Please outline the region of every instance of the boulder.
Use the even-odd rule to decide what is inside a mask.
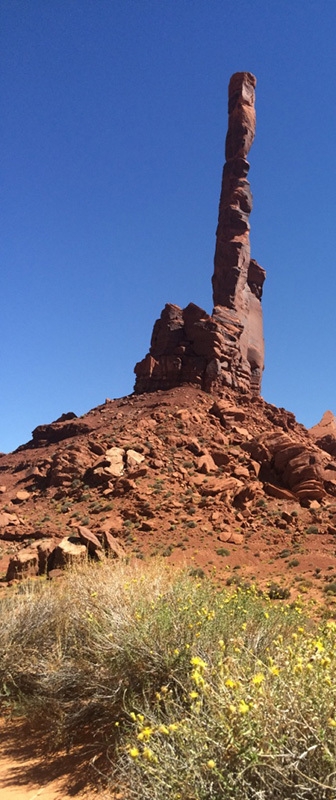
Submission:
[[[105,530],[103,533],[103,542],[107,555],[113,558],[123,558],[126,556],[126,552],[123,546],[119,540],[113,536],[110,532]]]
[[[78,526],[77,529],[79,540],[84,544],[87,549],[89,555],[93,558],[97,558],[102,552],[102,545],[100,541],[96,535],[88,528],[84,526]]]
[[[32,443],[36,446],[47,443],[56,443],[65,439],[81,435],[88,435],[91,431],[91,427],[86,423],[78,419],[68,419],[68,415],[65,415],[65,419],[49,424],[39,426],[32,431]]]
[[[53,456],[51,462],[48,478],[48,482],[50,486],[61,487],[70,487],[74,480],[81,481],[87,470],[92,465],[92,454],[88,447],[80,444],[75,443],[70,446],[59,448]]]
[[[293,436],[281,431],[276,431],[272,433],[267,431],[257,438],[245,444],[244,449],[249,451],[254,461],[259,461],[264,468],[268,464],[267,485],[266,492],[280,498],[280,493],[273,494],[280,489],[288,490],[299,499],[321,499],[326,493],[324,482],[325,472],[323,458],[316,447],[299,439],[295,440]],[[271,488],[273,482],[268,479],[272,470],[274,475],[274,484],[276,488]]]
[[[38,575],[45,575],[48,571],[48,562],[55,547],[55,539],[47,539],[42,541],[37,545],[38,563]]]
[[[31,496],[30,492],[29,492],[25,490],[21,490],[17,491],[15,496],[12,500],[12,502],[16,504],[20,504],[28,500]]]
[[[9,582],[16,579],[21,580],[24,578],[37,576],[39,571],[38,562],[38,554],[36,549],[23,549],[16,554],[17,555],[11,557],[8,566],[6,576],[6,581]]]
[[[204,496],[213,496],[230,491],[235,491],[239,490],[242,486],[242,482],[234,477],[223,477],[212,479],[203,484],[199,488],[199,492]]]
[[[63,569],[68,566],[81,563],[87,559],[87,549],[85,545],[79,542],[72,542],[69,538],[65,537],[55,548],[52,553],[48,562],[48,571],[58,569]]]
[[[206,453],[197,459],[197,471],[204,474],[208,474],[211,472],[215,472],[218,468],[214,460],[210,454]]]
[[[136,469],[144,462],[145,458],[142,454],[132,449],[128,449],[126,452],[126,460],[127,468],[131,470],[135,470]]]
[[[112,447],[107,450],[105,454],[106,462],[106,466],[104,463],[104,468],[105,472],[114,477],[118,477],[122,475],[124,471],[124,449],[119,447]]]

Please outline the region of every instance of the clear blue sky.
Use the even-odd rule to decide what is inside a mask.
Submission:
[[[168,300],[183,306],[192,301],[212,311],[211,282],[219,194],[227,120],[227,85],[232,72],[247,70],[257,75],[257,136],[249,157],[254,206],[251,218],[252,255],[268,271],[263,300],[266,359],[262,393],[266,400],[294,411],[299,421],[311,427],[328,407],[336,414],[335,333],[336,282],[335,229],[336,214],[335,95],[336,55],[336,0],[89,0],[0,0],[2,207],[1,217],[0,366],[0,451],[9,451],[30,438],[32,428],[70,410],[81,414],[108,398],[132,393],[134,364],[147,353],[154,321]]]

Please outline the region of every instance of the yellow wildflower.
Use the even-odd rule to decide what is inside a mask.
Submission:
[[[140,741],[148,741],[153,732],[153,728],[149,727],[142,728],[144,729],[137,735],[137,739]]]
[[[329,718],[328,721],[328,726],[334,728],[336,728],[336,719],[332,718]]]
[[[200,670],[203,670],[207,668],[207,665],[205,661],[199,657],[197,656],[193,657],[192,657],[190,661],[191,665],[196,667]]]
[[[269,668],[269,673],[275,676],[278,676],[280,672],[279,667],[275,665],[271,665]]]
[[[213,759],[209,759],[207,763],[207,767],[210,769],[215,769],[216,765],[216,763]]]
[[[163,724],[161,724],[158,729],[159,732],[163,734],[167,735],[169,734],[169,730],[167,726]]]
[[[203,676],[201,675],[199,671],[195,669],[191,674],[191,678],[196,685],[196,686],[201,687],[203,687],[205,683]]]
[[[254,675],[252,679],[252,683],[257,686],[261,684],[265,679],[265,675],[263,673],[259,672]]]
[[[157,762],[157,758],[150,748],[146,747],[145,747],[142,754],[145,759],[149,761],[156,762]]]
[[[196,699],[200,696],[199,695],[197,691],[192,691],[189,693],[189,697],[192,699]]]
[[[139,755],[140,754],[138,749],[137,747],[133,747],[129,749],[129,755],[134,759],[136,759]]]
[[[225,685],[229,688],[233,688],[232,689],[236,688],[237,685],[235,681],[230,678],[229,678],[225,681]]]
[[[250,708],[248,704],[243,700],[239,703],[238,709],[240,714],[245,714],[249,712]]]

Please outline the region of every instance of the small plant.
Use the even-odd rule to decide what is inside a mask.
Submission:
[[[189,575],[194,578],[201,578],[201,579],[205,578],[205,574],[204,570],[200,567],[194,567],[196,568],[191,568],[189,571]]]
[[[69,501],[67,501],[63,503],[60,508],[61,513],[67,513],[72,506],[72,503]]]
[[[306,533],[309,534],[318,534],[319,532],[319,530],[317,526],[315,525],[311,525],[307,528]]]
[[[230,555],[230,551],[228,549],[221,547],[220,547],[215,550],[216,554],[220,556],[226,557]]]
[[[297,558],[293,558],[288,562],[288,566],[291,568],[297,567],[299,564],[300,563],[298,559]]]
[[[269,598],[273,600],[276,599],[276,600],[281,599],[281,600],[290,598],[290,591],[287,587],[283,587],[276,583],[272,583],[269,588],[268,593]]]
[[[283,549],[279,554],[279,558],[288,558],[291,554],[291,550],[287,549]]]
[[[324,587],[324,591],[327,595],[331,595],[335,596],[336,594],[336,581],[333,581],[329,583]]]

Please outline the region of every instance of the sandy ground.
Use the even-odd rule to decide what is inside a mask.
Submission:
[[[85,766],[89,760],[83,748],[77,748],[70,756],[63,751],[47,756],[42,736],[38,741],[31,733],[25,722],[21,720],[11,721],[0,719],[0,794],[1,800],[34,800],[38,798],[42,800],[66,800],[71,797],[80,800],[115,800],[122,795],[114,795],[106,792],[99,785],[95,786],[90,782]]]

